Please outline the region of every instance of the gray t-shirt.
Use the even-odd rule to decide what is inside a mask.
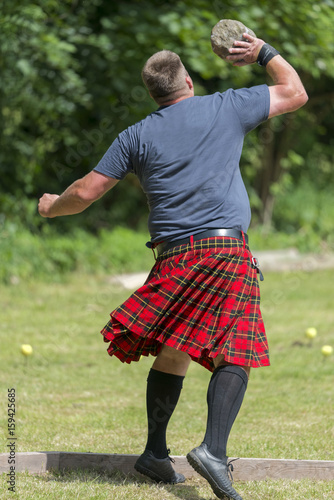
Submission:
[[[172,240],[188,236],[210,228],[236,228],[246,232],[250,222],[251,214],[248,196],[240,172],[239,163],[245,135],[268,118],[270,101],[268,85],[261,85],[247,89],[231,90],[211,95],[190,97],[170,106],[164,106],[119,134],[94,170],[119,180],[124,178],[130,171],[136,174],[147,197],[150,211],[148,225],[152,242]]]

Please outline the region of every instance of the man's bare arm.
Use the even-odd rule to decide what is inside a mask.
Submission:
[[[304,87],[295,69],[280,55],[276,55],[266,64],[266,69],[275,84],[269,87],[270,97],[270,101],[269,118],[285,113],[297,110],[307,102],[308,97]],[[243,36],[247,41],[234,41],[234,47],[230,49],[230,55],[226,58],[230,61],[236,66],[242,66],[252,64],[256,62],[260,51],[265,42],[246,33]],[[237,60],[242,57],[242,61]]]
[[[300,108],[308,101],[308,97],[304,87],[297,73],[291,65],[280,55],[276,56],[267,64],[266,69],[275,84],[269,87],[270,97],[270,105],[269,118],[285,113],[294,111]]]
[[[38,208],[39,212],[42,217],[53,218],[58,216],[62,216],[76,214],[83,211],[95,201],[102,197],[106,192],[117,184],[118,180],[108,177],[93,170],[83,178],[79,179],[72,184],[60,195],[46,193],[40,198]]]

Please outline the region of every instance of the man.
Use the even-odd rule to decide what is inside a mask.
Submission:
[[[109,343],[108,352],[124,362],[138,361],[141,355],[152,354],[156,357],[147,379],[147,403],[148,435],[145,450],[136,463],[136,469],[156,481],[179,483],[185,480],[183,475],[175,472],[170,462],[166,442],[167,425],[177,403],[190,361],[194,360],[213,372],[207,392],[208,414],[206,432],[202,444],[187,454],[188,461],[210,484],[218,498],[242,499],[230,483],[226,449],[228,437],[243,400],[247,385],[250,367],[269,366],[268,347],[259,306],[258,266],[249,249],[247,231],[250,220],[249,203],[239,169],[239,163],[244,135],[268,118],[297,109],[307,102],[307,95],[295,70],[268,43],[244,33],[244,41],[236,41],[227,58],[237,66],[258,63],[265,67],[274,84],[269,87],[265,85],[199,97],[194,96],[193,83],[177,54],[167,51],[156,52],[145,64],[142,75],[150,94],[159,106],[158,110],[120,134],[94,170],[71,185],[61,196],[44,194],[39,203],[40,214],[46,218],[79,213],[104,194],[130,171],[137,175],[147,196],[150,209],[149,226],[152,247],[156,255],[156,262],[145,284],[111,314],[111,319],[102,331],[105,341]]]

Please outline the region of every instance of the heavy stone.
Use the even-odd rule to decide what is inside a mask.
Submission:
[[[232,47],[235,40],[243,40],[243,33],[248,33],[252,36],[256,37],[255,33],[240,22],[235,20],[223,19],[216,24],[213,28],[211,34],[211,44],[213,52],[223,59],[230,55],[228,49]]]

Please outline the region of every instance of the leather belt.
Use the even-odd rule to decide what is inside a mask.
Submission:
[[[243,241],[243,233],[245,238],[246,243],[248,244],[248,235],[239,230],[235,229],[229,229],[222,228],[218,229],[210,229],[192,236],[194,242],[203,239],[214,237],[230,237],[238,239]],[[157,257],[163,253],[175,247],[182,245],[191,244],[191,235],[190,237],[160,243],[154,248],[157,252]]]

